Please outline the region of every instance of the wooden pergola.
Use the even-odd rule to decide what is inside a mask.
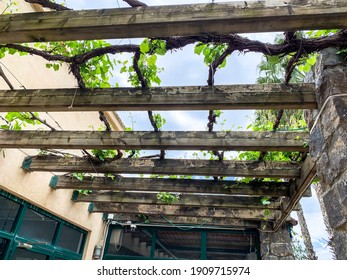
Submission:
[[[176,225],[201,224],[230,227],[258,228],[265,219],[276,232],[285,222],[301,197],[310,195],[309,186],[316,174],[315,165],[308,154],[304,162],[289,162],[214,160],[125,158],[103,163],[92,162],[89,158],[74,158],[45,155],[27,157],[23,163],[23,169],[32,172],[64,172],[109,173],[116,174],[114,179],[103,177],[85,177],[82,181],[66,175],[53,176],[50,186],[56,189],[81,189],[93,191],[88,196],[78,193],[74,193],[74,201],[91,203],[90,212],[121,213],[121,220],[142,221],[138,214],[147,215],[151,223],[165,224],[164,216]],[[242,1],[219,4],[208,4],[77,11],[67,11],[2,15],[0,19],[0,43],[7,45],[26,42],[80,40],[138,37],[203,36],[237,33],[304,30],[310,29],[347,28],[347,3],[343,1],[323,1],[313,4],[297,5],[291,3],[274,5],[266,1],[250,2]],[[0,111],[46,111],[133,111],[241,109],[316,109],[315,84],[298,84],[281,84],[169,87],[93,89],[49,89],[0,91]],[[184,132],[176,131],[0,131],[0,148],[158,150],[267,151],[308,152],[309,133],[305,132],[197,131]],[[284,180],[265,182],[254,180],[249,183],[242,183],[232,180],[141,178],[135,174],[183,175],[223,177],[279,178]],[[155,198],[158,192],[180,193],[180,200],[169,205]],[[271,198],[271,204],[263,205],[260,199],[265,196]],[[119,174],[132,174],[131,178]]]

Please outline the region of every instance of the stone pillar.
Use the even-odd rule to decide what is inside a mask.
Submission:
[[[288,229],[285,227],[274,233],[265,231],[260,233],[260,255],[262,260],[293,260],[294,258],[291,244],[291,240]]]
[[[317,166],[317,174],[321,184],[320,194],[325,208],[329,223],[332,229],[332,238],[331,242],[337,259],[347,259],[347,96],[335,97],[328,98],[333,95],[347,94],[347,61],[336,55],[336,49],[328,49],[323,51],[317,60],[315,69],[316,91],[318,106],[318,111],[322,111],[315,126],[311,132],[310,137],[310,153]],[[312,126],[313,122],[311,120],[308,124]],[[317,114],[315,114],[314,118],[317,118]]]

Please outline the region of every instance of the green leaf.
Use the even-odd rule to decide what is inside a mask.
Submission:
[[[206,46],[205,44],[197,44],[194,49],[194,53],[200,55],[203,50]]]
[[[148,38],[146,38],[140,45],[140,51],[143,53],[148,53],[150,50],[150,43]]]
[[[54,71],[58,71],[59,69],[59,65],[57,64],[53,64],[53,67]]]
[[[264,205],[269,205],[270,203],[270,197],[264,197],[261,199],[261,203]]]
[[[11,48],[8,50],[9,54],[13,55],[14,54],[17,52],[15,49],[11,49]]]
[[[157,57],[156,55],[151,55],[153,56],[149,56],[147,59],[147,62],[149,66],[154,66],[156,65]]]

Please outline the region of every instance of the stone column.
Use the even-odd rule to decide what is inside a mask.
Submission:
[[[285,227],[273,233],[271,232],[260,232],[260,255],[262,260],[293,260],[294,258],[291,243],[291,239],[287,227]]]
[[[335,97],[328,98],[338,94],[347,94],[347,61],[336,55],[336,49],[328,49],[323,51],[317,60],[315,69],[316,91],[318,106],[318,112],[321,111],[316,125],[311,132],[310,137],[310,153],[312,157],[316,162],[317,168],[317,174],[321,184],[321,196],[332,231],[332,238],[331,242],[337,259],[347,259],[347,96]],[[313,126],[313,120],[308,124]],[[314,117],[317,118],[316,113]]]

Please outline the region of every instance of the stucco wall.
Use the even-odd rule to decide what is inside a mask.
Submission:
[[[0,188],[13,194],[31,203],[88,231],[89,232],[83,259],[91,259],[94,246],[101,242],[103,230],[102,214],[89,214],[87,203],[73,203],[71,200],[72,191],[68,190],[52,190],[48,185],[53,173],[36,172],[30,173],[24,172],[21,168],[22,160],[28,155],[36,155],[37,151],[24,149],[20,150],[14,149],[6,149],[1,152],[0,159]],[[7,55],[0,60],[0,65],[6,75],[16,89],[20,89],[24,87],[28,89],[41,88],[67,88],[76,87],[76,79],[69,73],[68,65],[63,65],[59,71],[54,71],[45,67],[46,61],[39,57],[31,56]],[[98,112],[69,112],[65,113],[40,113],[40,117],[58,129],[71,130],[89,130],[98,129],[102,124],[99,118]],[[115,130],[121,129],[122,126],[113,113],[106,113]],[[33,11],[31,5],[21,0],[18,6],[19,11],[23,12],[28,11]],[[0,78],[0,89],[10,89],[2,78]],[[0,10],[3,10],[4,3],[0,2]],[[28,127],[25,129],[36,129],[39,127]],[[48,129],[42,126],[41,129]]]

